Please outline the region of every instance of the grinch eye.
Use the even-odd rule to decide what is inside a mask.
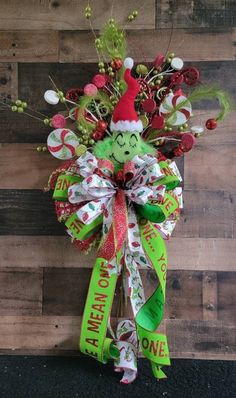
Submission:
[[[134,148],[134,146],[135,148],[138,140],[138,139],[136,135],[134,134],[132,134],[129,141],[130,146]]]
[[[122,133],[120,133],[116,136],[115,140],[120,147],[126,146],[125,145],[125,143],[124,138]]]

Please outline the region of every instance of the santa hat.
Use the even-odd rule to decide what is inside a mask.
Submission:
[[[139,119],[134,106],[135,99],[140,90],[140,87],[136,79],[132,77],[131,72],[133,65],[133,58],[126,58],[124,61],[124,66],[126,69],[124,75],[124,79],[128,86],[126,91],[120,99],[115,108],[113,112],[112,119],[110,125],[111,131],[130,132],[143,132],[143,127],[142,123]]]

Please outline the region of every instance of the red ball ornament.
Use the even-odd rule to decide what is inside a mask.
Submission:
[[[117,58],[118,59],[114,59],[111,63],[111,67],[115,70],[118,70],[122,68],[123,63],[121,59]]]
[[[171,86],[175,85],[179,85],[183,83],[184,79],[184,77],[182,73],[180,72],[175,72],[171,77]]]
[[[205,124],[207,129],[210,130],[214,130],[217,126],[217,122],[213,117],[212,119],[208,119],[206,122],[206,124]]]
[[[151,124],[152,128],[157,129],[158,129],[158,130],[163,128],[165,124],[165,119],[161,116],[160,116],[157,115],[153,117]]]
[[[98,120],[96,124],[96,130],[100,132],[104,132],[107,128],[107,123],[103,120]]]
[[[152,99],[151,98],[144,100],[142,103],[142,107],[144,111],[145,112],[146,112],[150,113],[155,111],[156,107],[156,102]]]
[[[190,133],[184,133],[182,137],[181,142],[179,147],[183,152],[187,152],[191,150],[196,141],[195,137]]]
[[[187,68],[183,71],[182,71],[184,78],[184,82],[188,85],[192,86],[192,85],[196,84],[200,77],[200,74],[198,70],[194,67],[191,67]]]
[[[97,88],[103,88],[105,86],[106,82],[106,77],[104,75],[100,74],[97,74],[93,77],[92,82]]]
[[[96,131],[92,134],[92,138],[96,141],[101,140],[103,138],[104,134],[104,133],[100,131]]]

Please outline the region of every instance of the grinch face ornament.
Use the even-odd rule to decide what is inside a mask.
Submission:
[[[109,157],[114,163],[123,164],[129,160],[131,160],[135,155],[140,153],[141,151],[141,139],[139,133],[114,132],[113,135],[112,140],[113,142],[111,147],[110,152],[108,155]]]
[[[120,99],[113,112],[110,128],[113,133],[112,137],[107,138],[102,142],[96,144],[94,151],[95,155],[100,158],[105,158],[112,161],[116,169],[122,168],[125,163],[130,160],[136,155],[142,155],[148,153],[153,154],[154,149],[143,141],[140,135],[143,129],[142,123],[139,119],[134,107],[135,99],[140,90],[140,87],[137,81],[131,76],[131,69],[133,65],[133,62],[131,58],[127,58],[124,62],[126,69],[124,75],[124,79],[127,85],[127,89]]]

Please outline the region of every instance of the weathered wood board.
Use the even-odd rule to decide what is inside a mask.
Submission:
[[[36,146],[45,144],[49,130],[42,122],[7,111],[5,106],[0,104],[0,229],[0,354],[29,354],[78,355],[78,344],[81,321],[89,280],[95,257],[94,251],[85,256],[77,251],[64,231],[64,226],[56,221],[51,195],[42,191],[47,182],[48,175],[60,164],[47,153],[37,153]],[[235,249],[236,245],[235,210],[236,189],[235,146],[235,115],[233,111],[215,132],[209,132],[199,140],[194,150],[177,163],[184,177],[184,210],[172,238],[167,243],[169,258],[169,269],[167,283],[167,301],[164,320],[160,328],[167,333],[172,358],[236,359],[236,327],[235,296],[236,268]],[[89,31],[89,25],[83,14],[88,1],[32,1],[0,1],[0,99],[10,103],[18,97],[27,101],[29,106],[51,116],[56,110],[43,101],[43,92],[51,87],[48,76],[52,76],[62,91],[72,87],[81,87],[90,80],[97,68],[93,37]],[[231,1],[196,1],[179,0],[174,2],[165,0],[129,1],[122,0],[113,4],[113,12],[128,30],[127,37],[130,49],[127,53],[138,61],[151,62],[159,52],[173,51],[185,60],[186,65],[195,65],[201,72],[201,84],[216,84],[225,88],[236,98],[235,77],[236,5]],[[111,13],[112,0],[100,0],[92,3],[93,11],[92,23],[95,30],[100,29]],[[206,102],[194,105],[194,123],[201,124],[207,119],[217,114],[217,102]],[[141,270],[147,295],[152,293],[156,282],[154,272]],[[139,11],[140,16],[131,23],[127,23],[127,17],[134,8]],[[117,319],[116,304],[118,297],[117,291],[112,314],[114,325]],[[126,315],[131,315],[129,306]]]

